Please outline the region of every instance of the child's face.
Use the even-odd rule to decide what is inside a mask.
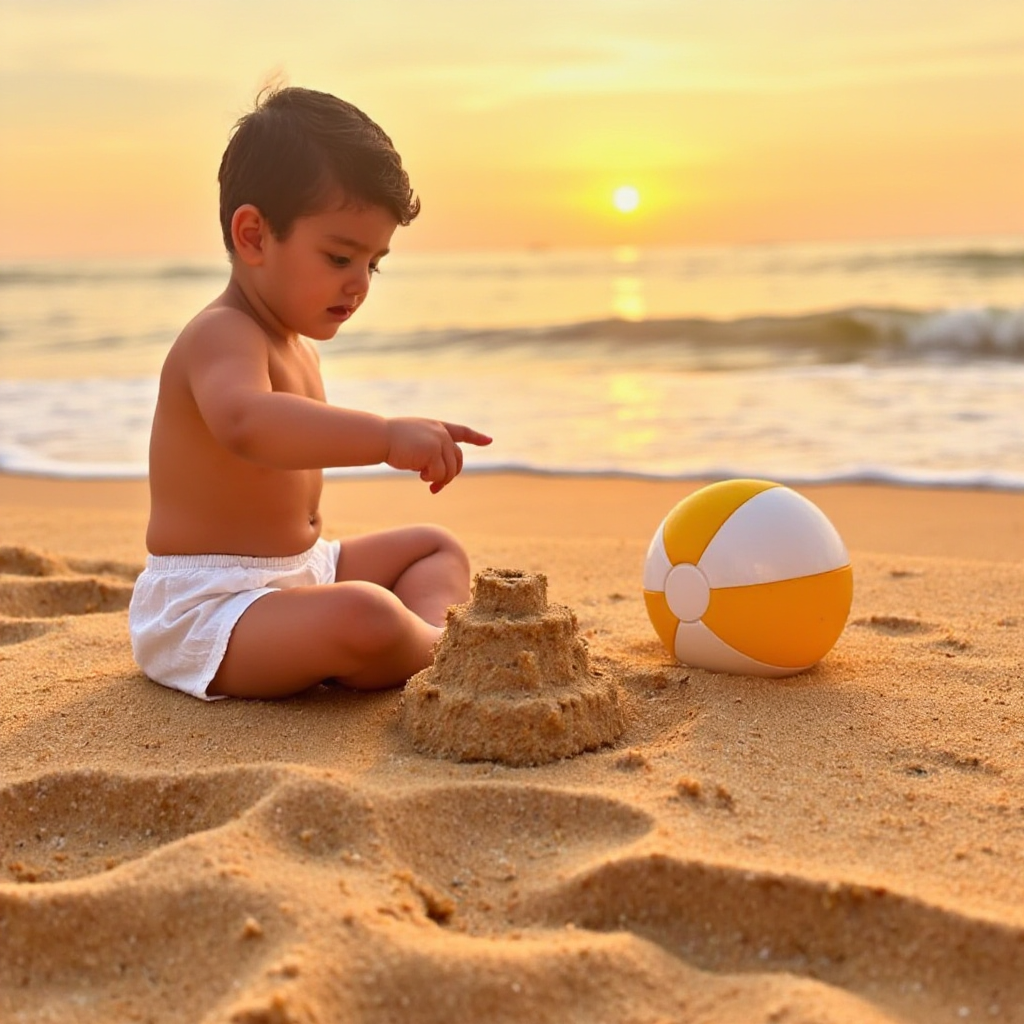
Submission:
[[[298,218],[285,239],[281,240],[270,234],[265,238],[260,276],[260,290],[271,311],[286,329],[313,339],[328,341],[366,299],[372,275],[387,252],[398,221],[383,207],[339,205]]]

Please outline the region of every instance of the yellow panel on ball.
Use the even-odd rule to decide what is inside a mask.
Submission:
[[[679,621],[670,609],[664,591],[650,591],[644,590],[644,596],[649,618],[663,644],[670,652],[674,650],[675,636]]]
[[[697,563],[707,546],[724,523],[740,505],[757,494],[779,485],[768,481],[749,479],[736,479],[716,483],[700,489],[681,501],[670,513],[664,523],[663,538],[665,549],[672,564]]]
[[[752,586],[711,589],[709,607],[701,619],[720,639],[742,653],[758,661],[774,666],[797,669],[813,665],[831,650],[844,628],[852,602],[853,585],[851,568],[847,566],[831,572]]]

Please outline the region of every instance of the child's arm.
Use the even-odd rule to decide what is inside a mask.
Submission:
[[[462,453],[457,443],[489,444],[492,439],[466,426],[419,418],[385,418],[371,413],[338,408],[308,397],[272,390],[264,338],[259,328],[243,315],[221,310],[215,338],[209,330],[199,332],[187,349],[186,361],[189,384],[201,416],[217,441],[233,453],[255,462],[280,469],[300,469],[387,464],[395,468],[417,472],[435,494],[462,470]]]

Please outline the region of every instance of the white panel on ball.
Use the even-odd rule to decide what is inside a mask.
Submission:
[[[828,519],[812,502],[788,488],[777,487],[759,493],[737,508],[716,533],[698,562],[714,588],[748,586],[832,571],[849,563],[848,553],[839,535]]]
[[[652,538],[647,554],[644,568],[643,581],[643,586],[645,590],[659,591],[664,589],[665,581],[673,566],[669,559],[664,545],[663,534],[664,520]]]

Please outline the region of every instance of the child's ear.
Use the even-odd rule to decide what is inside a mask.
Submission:
[[[269,226],[258,208],[251,204],[244,204],[236,209],[231,219],[231,233],[235,254],[245,263],[252,266],[258,265],[262,262],[264,253],[264,242]]]

